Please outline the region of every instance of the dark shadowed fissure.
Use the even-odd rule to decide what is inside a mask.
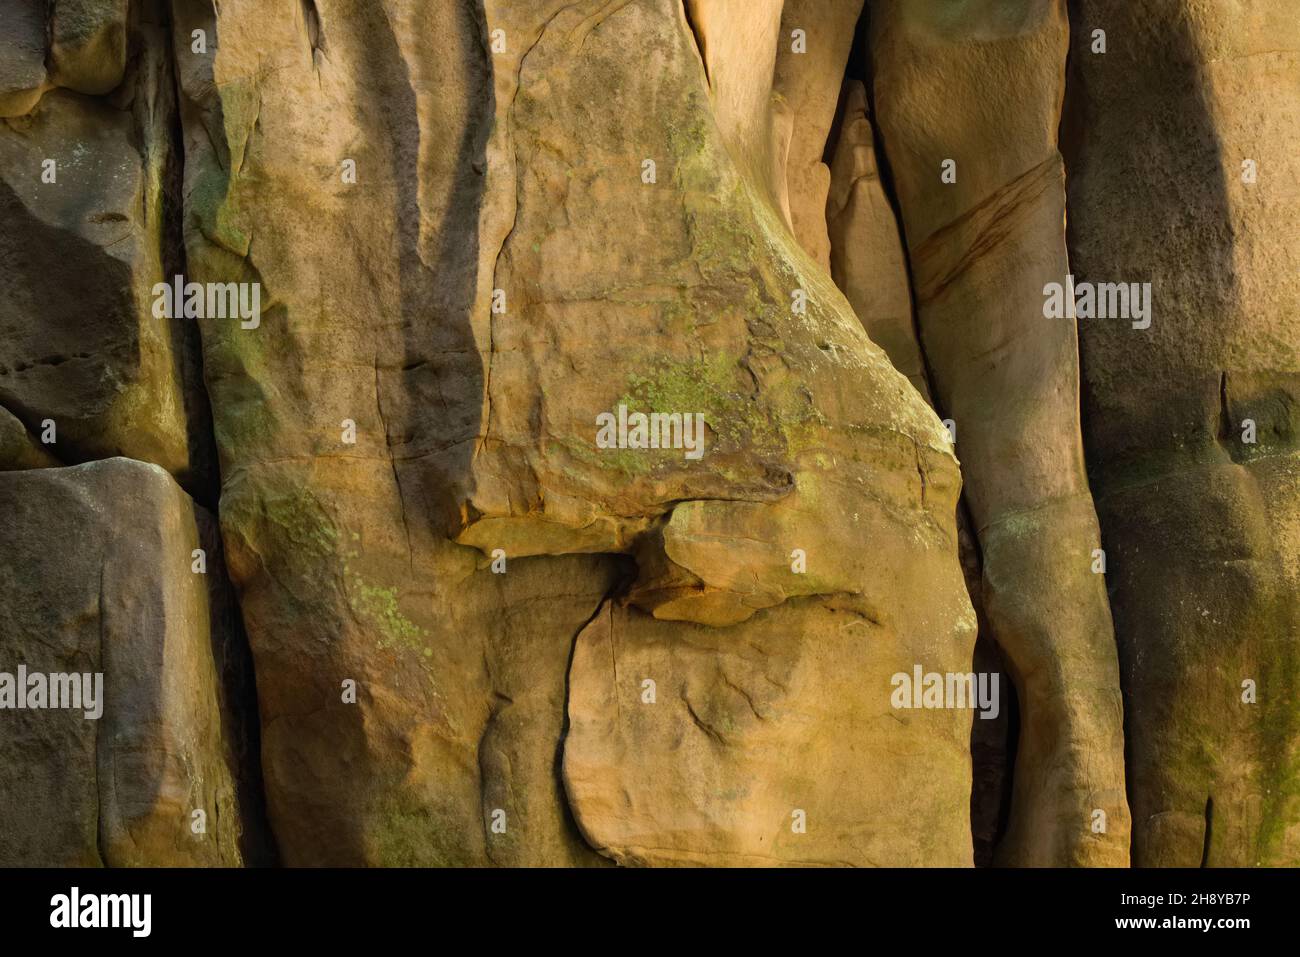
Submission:
[[[458,519],[458,507],[469,484],[471,462],[480,431],[487,372],[475,335],[474,316],[480,247],[479,220],[486,182],[486,150],[495,114],[494,76],[484,9],[480,0],[462,0],[440,6],[431,28],[446,39],[438,61],[424,65],[433,75],[419,78],[422,84],[465,93],[425,107],[431,114],[431,129],[422,129],[414,82],[390,24],[382,14],[376,17],[373,57],[396,64],[404,82],[383,84],[383,102],[377,104],[379,132],[391,146],[400,290],[400,362],[377,369],[387,442],[405,511],[433,523],[426,531],[443,538]],[[428,248],[423,250],[421,220],[427,221]],[[420,170],[426,174],[426,193],[421,197]],[[430,144],[420,138],[433,134],[445,138]]]
[[[234,748],[231,772],[241,817],[239,849],[246,866],[275,866],[280,858],[268,817],[261,756],[261,725],[255,666],[236,590],[225,576],[208,576],[212,652],[217,671],[218,692],[222,697],[222,738]],[[179,320],[171,324],[174,354],[185,400],[185,417],[193,478],[190,492],[196,504],[195,517],[204,548],[214,566],[225,568],[225,555],[220,530],[219,507],[221,480],[212,413],[203,372],[202,338],[196,324]],[[165,60],[169,82],[159,100],[164,108],[169,145],[162,185],[162,263],[164,280],[176,275],[187,276],[187,260],[184,237],[184,137],[179,107],[181,93],[176,61],[168,47]],[[174,25],[170,4],[158,3],[152,10],[165,38],[171,37]],[[205,508],[213,518],[208,521],[197,506]]]
[[[169,324],[175,367],[185,405],[185,420],[192,482],[187,489],[195,500],[215,514],[218,509],[221,481],[212,414],[203,374],[202,338],[197,324],[185,321],[174,321]],[[187,276],[187,263],[183,227],[183,186],[184,140],[178,104],[178,92],[173,58],[168,54],[167,63],[172,75],[166,99],[168,132],[170,147],[164,172],[162,202],[163,210],[162,253],[163,281],[170,281],[173,276]],[[165,29],[170,33],[171,26],[169,22]]]
[[[0,265],[13,315],[28,320],[11,328],[0,325],[0,404],[22,422],[35,444],[47,417],[57,423],[57,444],[45,449],[62,465],[75,465],[125,453],[104,443],[96,417],[110,410],[126,387],[137,385],[145,362],[134,268],[64,225],[50,225],[31,213],[7,183],[0,182]],[[78,99],[85,110],[123,109],[132,115],[131,143],[139,162],[160,175],[158,209],[145,208],[146,223],[156,213],[160,218],[158,260],[162,280],[185,274],[183,171],[184,155],[175,64],[170,51],[171,6],[163,0],[135,2],[126,70],[118,89],[100,98],[55,89],[45,96]],[[252,660],[233,589],[223,574],[207,574],[210,620],[192,624],[209,629],[217,693],[222,703],[220,738],[231,749],[222,755],[237,793],[240,856],[249,865],[275,864],[277,856],[266,819],[260,757],[260,725]],[[190,498],[201,544],[215,570],[225,566],[216,520],[220,480],[212,418],[203,376],[201,339],[196,324],[183,318],[148,320],[164,324],[160,333],[170,341],[171,368],[183,405],[187,461],[174,477]],[[100,668],[129,673],[139,662],[114,663],[116,655],[130,651],[110,641],[116,626],[103,599],[105,574],[112,575],[118,563],[108,562],[100,569]],[[138,793],[157,796],[164,769],[155,761],[141,761]],[[166,650],[160,647],[146,692],[151,701],[162,701]],[[104,834],[97,828],[100,860],[104,863]],[[147,204],[155,198],[146,185],[139,199]],[[214,824],[227,808],[209,808]],[[130,592],[130,583],[118,583],[117,592]],[[119,106],[122,93],[133,94]]]
[[[712,82],[709,73],[708,61],[706,55],[704,36],[696,22],[692,12],[692,5],[691,0],[682,0],[682,8],[686,23],[690,32],[704,72],[706,83],[711,86]]]

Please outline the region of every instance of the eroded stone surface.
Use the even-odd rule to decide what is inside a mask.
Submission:
[[[787,216],[799,245],[825,269],[830,270],[832,245],[827,231],[828,197],[831,186],[831,172],[823,157],[844,81],[845,70],[864,0],[786,0],[783,6],[773,89],[779,98],[778,111],[789,114],[789,143],[784,162]]]
[[[207,3],[181,4],[176,30],[186,142],[186,233],[191,273],[202,281],[258,281],[265,291],[259,329],[204,324],[204,355],[223,470],[222,523],[258,669],[269,812],[284,861],[291,864],[600,864],[568,819],[556,770],[571,642],[620,574],[614,562],[602,556],[526,559],[512,549],[499,576],[487,555],[447,542],[444,531],[477,436],[483,384],[471,321],[490,87],[480,22],[470,4],[301,5],[287,19],[256,3],[224,3],[216,22]],[[222,38],[214,59],[188,52],[194,28]],[[356,424],[356,444],[342,441],[345,418]],[[355,162],[356,184],[343,182],[344,160]],[[346,682],[355,682],[356,704],[345,702]],[[504,812],[502,833],[492,829],[495,811]]]
[[[50,0],[49,10],[50,56],[53,83],[81,93],[96,95],[108,93],[121,82],[126,67],[127,49],[127,23],[129,0]]]
[[[872,5],[871,36],[877,116],[900,201],[924,351],[937,404],[955,422],[968,502],[983,552],[984,610],[1017,680],[1022,716],[1011,817],[1000,852],[1006,861],[1024,864],[1121,864],[1127,861],[1128,816],[1124,787],[1123,726],[1113,631],[1103,578],[1091,570],[1100,535],[1085,472],[1079,422],[1077,341],[1071,321],[1044,319],[1042,288],[1066,276],[1064,169],[1055,142],[1061,107],[1068,26],[1063,2],[1046,0],[953,7],[941,2],[885,2]],[[1107,816],[1105,833],[1092,829],[1098,808]],[[942,179],[948,161],[956,180]]]
[[[877,620],[851,606],[807,599],[784,604],[736,627],[719,629],[684,623],[669,627],[625,608],[606,605],[579,637],[570,677],[569,732],[564,751],[565,788],[583,833],[593,845],[622,864],[740,866],[786,864],[850,866],[970,866],[969,710],[891,710],[892,675],[911,672],[916,660],[944,662],[969,654],[970,635],[942,637],[942,613],[931,615],[937,638],[924,645],[890,616]],[[925,821],[923,829],[906,828],[906,821]]]
[[[46,449],[64,463],[121,455],[163,466],[192,492],[206,498],[212,480],[206,402],[199,376],[195,335],[187,320],[155,318],[153,287],[179,263],[167,234],[164,205],[170,167],[174,102],[165,35],[157,24],[141,21],[136,34],[140,49],[131,78],[112,99],[91,98],[61,89],[48,92],[30,112],[0,126],[0,267],[11,281],[0,308],[0,404],[37,436],[48,419],[54,423],[57,440]]]
[[[28,112],[39,100],[47,84],[45,61],[47,33],[46,28],[46,3],[42,0],[5,0],[0,6],[5,27],[0,33],[0,117],[19,116]]]
[[[929,399],[930,391],[914,318],[907,260],[900,233],[900,226],[880,178],[866,89],[860,80],[846,81],[843,111],[831,169],[827,209],[830,248],[829,269],[872,340],[884,349],[894,367],[903,372],[916,390]]]
[[[87,721],[84,709],[0,711],[0,754],[7,772],[0,781],[0,861],[6,866],[140,866],[237,865],[265,860],[266,848],[258,819],[260,796],[249,730],[242,715],[252,703],[249,668],[212,520],[158,467],[117,458],[68,468],[0,473],[0,550],[6,559],[0,566],[0,671],[13,675],[22,664],[31,673],[102,673],[102,717]],[[207,574],[193,574],[193,549],[207,550]],[[204,811],[204,834],[193,833],[194,811]]]
[[[268,307],[259,330],[204,324],[204,353],[223,465],[222,521],[259,669],[271,814],[286,861],[396,863],[599,862],[566,818],[554,762],[560,745],[568,648],[630,566],[597,552],[636,556],[629,600],[660,617],[728,626],[804,594],[843,606],[881,621],[885,635],[934,670],[968,670],[973,624],[954,553],[957,472],[937,421],[870,342],[827,277],[813,269],[714,121],[714,101],[683,10],[663,4],[489,5],[482,23],[467,6],[379,5],[270,20],[255,4],[223,4],[215,28],[223,40],[211,64],[178,48],[186,132],[187,252],[196,277],[262,282]],[[626,396],[633,405],[704,413],[710,429],[705,457],[596,449],[594,417]],[[963,834],[969,762],[954,749],[931,774],[946,785],[927,808]],[[863,688],[848,710],[887,710],[888,683]],[[199,4],[184,9],[176,37],[210,21]],[[488,65],[480,38],[500,29],[505,43]],[[350,677],[362,689],[357,707],[340,703],[338,689]],[[653,51],[659,70],[632,69],[630,51]],[[675,633],[676,624],[627,610],[644,627]],[[641,151],[658,162],[657,183],[642,182]],[[790,571],[794,548],[810,553],[809,574]],[[793,288],[807,288],[807,314],[790,312]],[[917,732],[888,719],[901,751]],[[900,843],[876,848],[887,860],[913,853]],[[512,822],[503,835],[489,827],[498,806]],[[345,418],[357,424],[356,446],[341,441]],[[510,564],[500,577],[489,568],[498,548]],[[341,176],[345,159],[355,160],[356,185]],[[341,249],[363,268],[336,269]],[[969,838],[947,860],[967,860]],[[617,155],[627,180],[609,176]],[[874,561],[856,544],[871,538]]]
[[[1297,625],[1295,257],[1296,24],[1283,5],[1092,0],[1077,4],[1066,165],[1056,150],[1068,40],[1064,0],[875,0],[847,83],[844,73],[862,0],[300,0],[0,2],[0,268],[11,282],[0,312],[0,497],[4,503],[0,640],[46,669],[99,667],[110,674],[110,711],[100,723],[5,712],[0,747],[31,774],[0,781],[8,859],[40,863],[259,863],[272,857],[259,831],[251,704],[221,567],[228,564],[257,666],[266,801],[281,861],[297,865],[968,865],[996,837],[998,743],[1013,720],[1021,729],[1003,863],[1122,864],[1129,860],[1123,729],[1126,713],[1134,863],[1289,864],[1298,860],[1293,636]],[[973,720],[970,708],[895,708],[894,676],[997,670],[990,644],[971,655],[977,626],[1000,644],[1018,684],[1018,714],[1004,686],[997,721]],[[1043,318],[1044,285],[1078,280],[1154,282],[1155,324],[1079,320]],[[260,321],[153,319],[151,285],[182,270],[194,282],[258,284]],[[620,412],[701,417],[704,448],[600,448],[598,416]],[[220,452],[221,547],[186,493],[216,504],[210,438]],[[221,811],[202,843],[187,831],[193,803]],[[1095,551],[1105,545],[1123,672]],[[961,473],[939,416],[953,418],[968,494],[958,513]],[[204,541],[212,574],[191,575],[189,549]],[[1091,53],[1095,25],[1109,29],[1108,53]]]
[[[1080,320],[1087,448],[1102,528],[1123,667],[1135,865],[1292,866],[1300,861],[1300,705],[1296,693],[1300,605],[1300,453],[1297,448],[1299,263],[1296,243],[1300,208],[1295,132],[1300,116],[1300,26],[1289,3],[1257,3],[1247,13],[1228,3],[1084,1],[1076,12],[1068,122],[1071,264],[1078,283],[1152,283],[1150,327],[1140,330],[1124,318]],[[1094,25],[1107,29],[1107,53],[1092,54]],[[1256,703],[1244,703],[1246,680],[1256,687]],[[1255,443],[1245,441],[1247,420],[1254,422]]]

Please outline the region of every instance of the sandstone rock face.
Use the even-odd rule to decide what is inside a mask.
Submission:
[[[0,723],[0,754],[8,771],[0,784],[0,864],[7,866],[93,865],[128,866],[234,865],[263,859],[265,849],[257,818],[258,790],[240,710],[249,704],[236,695],[251,676],[213,521],[158,467],[116,458],[72,467],[0,473],[0,551],[6,559],[0,570],[0,672],[13,676],[22,665],[29,674],[101,674],[97,719],[87,719],[85,706],[62,709],[6,710]],[[207,574],[192,573],[193,549],[207,549]],[[203,812],[203,831],[195,833],[195,811]]]
[[[565,784],[583,834],[596,847],[622,864],[959,866],[970,863],[968,713],[918,710],[901,719],[874,690],[889,687],[892,674],[910,671],[915,660],[936,661],[953,652],[943,647],[920,648],[860,611],[804,599],[773,610],[735,630],[685,624],[670,630],[636,612],[605,606],[579,637],[570,674],[570,728],[564,751]],[[907,820],[925,820],[927,826],[901,839],[897,829]]]
[[[122,80],[126,65],[128,0],[53,0],[49,6],[50,58],[53,66],[52,79],[55,84],[81,93],[97,95],[111,92]]]
[[[1091,570],[1099,532],[1085,472],[1079,426],[1077,341],[1072,323],[1044,321],[1041,289],[1068,273],[1064,231],[1063,166],[1055,144],[1062,97],[1068,25],[1063,2],[1048,0],[974,5],[958,13],[945,3],[885,2],[873,5],[871,22],[876,108],[902,208],[921,334],[939,408],[955,421],[969,504],[982,547],[984,605],[996,638],[1016,675],[1023,719],[1018,749],[1012,817],[1001,851],[1009,862],[1028,864],[1121,864],[1128,858],[1122,715],[1110,612],[1102,577]],[[1105,834],[1090,827],[1097,809],[1107,816]]]
[[[832,176],[823,156],[836,110],[855,29],[863,8],[863,0],[787,0],[783,6],[774,88],[789,119],[789,141],[784,165],[787,219],[801,246],[826,270],[830,270],[831,244],[827,231],[827,202]]]
[[[490,72],[478,39],[483,24],[468,5],[404,4],[298,8],[288,19],[258,3],[224,4],[216,21],[208,4],[179,5],[176,31],[186,149],[185,228],[191,274],[204,281],[258,281],[265,292],[262,324],[255,330],[217,321],[203,324],[204,353],[223,471],[222,523],[257,665],[269,814],[286,864],[585,864],[603,861],[581,840],[567,815],[554,769],[564,718],[565,675],[573,638],[612,586],[617,566],[599,555],[528,561],[512,550],[500,576],[478,552],[445,539],[446,516],[476,445],[484,382],[471,317]],[[214,57],[195,54],[187,41],[195,29],[222,39]],[[355,424],[356,444],[344,442],[345,419]],[[345,160],[355,164],[356,185],[344,181]]]
[[[881,542],[933,528],[936,544],[951,534],[955,470],[939,425],[868,339],[825,274],[802,266],[770,204],[728,158],[742,149],[719,139],[709,119],[708,96],[681,17],[652,15],[630,5],[586,36],[583,60],[573,62],[558,44],[578,10],[556,15],[554,36],[532,43],[512,102],[497,96],[516,159],[515,211],[504,247],[495,255],[494,287],[506,293],[508,312],[492,316],[487,366],[488,409],[459,541],[509,552],[637,551],[642,574],[633,598],[660,617],[729,625],[795,594],[868,593],[862,577],[881,574],[883,563],[855,554],[849,540],[865,531]],[[577,128],[590,110],[585,91],[603,67],[600,43],[654,43],[677,54],[626,98],[661,96],[681,105],[646,118],[644,128],[592,123],[568,155],[553,140],[535,141],[533,130]],[[622,405],[642,412],[703,413],[708,430],[702,458],[667,449],[648,456],[592,453],[598,415]],[[646,141],[661,146],[663,189],[633,174],[610,183],[613,158]],[[789,553],[802,537],[820,553],[818,573],[801,577],[790,571]],[[650,262],[629,264],[608,255],[617,242],[653,244],[659,252]],[[544,196],[565,189],[569,224],[555,224]],[[583,263],[589,279],[554,273],[544,263],[565,258]],[[639,321],[614,327],[608,301],[629,303]],[[919,513],[902,527],[883,527],[890,509]],[[535,99],[524,86],[533,68],[548,95]],[[617,212],[631,205],[645,225],[629,225]],[[875,503],[862,501],[860,488],[882,488]],[[744,311],[716,306],[743,295]],[[713,561],[722,548],[730,549],[728,567]],[[545,442],[535,438],[535,421],[546,422]]]
[[[180,479],[189,491],[210,497],[210,443],[194,333],[180,320],[156,318],[153,288],[178,265],[174,250],[165,250],[163,199],[171,166],[172,81],[165,36],[159,24],[144,22],[136,32],[140,50],[130,78],[108,99],[92,99],[60,89],[49,92],[26,114],[0,125],[0,213],[7,227],[0,236],[0,267],[14,280],[0,308],[0,404],[36,437],[53,421],[57,438],[45,448],[65,464],[120,454],[163,466]],[[87,6],[76,18],[71,13],[60,22],[82,24],[87,43],[98,44],[101,33],[122,28],[96,20],[109,6]],[[60,3],[58,11],[80,6]],[[76,55],[99,56],[93,49]]]
[[[763,641],[773,625],[754,613],[807,595],[818,599],[782,618],[800,659],[820,659],[828,602],[877,624],[874,646],[899,646],[899,657],[947,672],[969,658],[974,623],[953,558],[956,473],[939,425],[869,341],[824,273],[806,267],[763,186],[761,135],[771,90],[753,70],[738,79],[736,38],[767,24],[750,49],[773,50],[777,21],[713,5],[699,25],[705,70],[691,54],[689,23],[666,3],[627,5],[595,24],[589,10],[561,10],[528,48],[514,90],[498,90],[499,125],[514,143],[515,201],[511,229],[495,261],[494,287],[509,291],[510,312],[493,318],[487,376],[490,412],[462,539],[487,550],[632,551],[639,571],[627,597],[652,620],[634,616],[629,627],[653,637],[639,662],[675,685],[691,672],[662,642],[695,630],[652,622],[681,621],[737,631],[729,642]],[[715,750],[709,731],[666,714],[652,728],[620,727],[609,738],[577,715],[639,707],[635,685],[570,676],[570,730],[564,776],[582,832],[617,859],[635,859],[659,847],[667,859],[731,860],[764,858],[763,837],[789,825],[790,808],[751,823],[752,804],[724,790],[720,808],[698,827],[708,836],[674,853],[682,838],[665,830],[673,813],[689,818],[693,791],[658,793],[662,746],[638,747],[643,733],[659,743],[691,734],[702,772],[737,781],[758,768],[747,747]],[[965,833],[969,822],[949,817],[968,792],[968,761],[942,746],[932,763],[918,759],[913,743],[920,729],[888,719],[876,729],[894,744],[877,769],[886,781],[929,773],[933,787],[914,804],[874,802],[866,786],[846,812],[843,828],[874,831],[834,859],[857,862],[915,860],[916,850],[889,822],[905,818]],[[645,412],[703,412],[710,451],[695,462],[671,450],[642,463],[635,455],[590,455],[596,415],[621,404]],[[597,116],[586,92],[627,59],[625,51],[649,46],[662,51],[657,71],[624,79]],[[864,678],[844,708],[860,720],[885,711],[888,676]],[[771,733],[789,750],[806,740],[805,700],[786,704]],[[655,146],[657,181],[608,174],[644,143]],[[770,859],[832,859],[825,846],[795,841],[773,845]],[[960,740],[969,730],[964,720],[947,714],[921,721],[938,741]],[[834,694],[826,665],[806,664],[811,695]],[[925,603],[898,600],[901,582],[932,583]],[[620,244],[657,250],[648,260],[629,262],[609,255]],[[632,804],[612,822],[604,809],[615,793],[630,793]],[[805,575],[791,571],[791,551],[801,548],[818,565]],[[557,224],[544,197],[563,194],[568,222]],[[580,279],[545,268],[553,260],[583,263]],[[967,839],[934,862],[969,863]],[[584,129],[567,148],[550,131]],[[862,534],[876,547],[870,558],[852,548]],[[661,102],[660,111],[637,116],[637,102]],[[784,784],[758,781],[775,802]],[[546,441],[538,445],[532,421],[546,422]],[[794,292],[807,296],[806,312],[791,309]],[[608,750],[647,757],[612,762]],[[506,35],[518,34],[517,21],[501,19]],[[610,311],[609,301],[629,303],[627,313]],[[603,777],[593,793],[577,782]],[[769,755],[766,773],[782,776]],[[583,58],[569,54],[581,37]]]
[[[831,247],[829,269],[872,340],[884,349],[894,367],[905,374],[914,388],[929,399],[930,393],[925,364],[917,336],[907,259],[900,236],[900,226],[881,182],[866,88],[859,80],[846,81],[843,112],[833,159],[826,213]]]
[[[24,115],[35,105],[46,87],[47,76],[45,66],[47,32],[45,3],[40,0],[6,0],[0,8],[3,12],[5,28],[0,35],[0,116],[5,117]]]
[[[0,610],[0,672],[104,672],[105,714],[0,708],[0,802],[0,863],[460,866],[900,866],[1300,864],[1295,641],[1300,615],[1296,331],[1297,28],[1288,0],[1257,0],[1246,13],[1220,0],[1078,0],[1015,0],[173,0],[0,0]],[[1154,323],[1048,313],[1048,289],[1077,282],[1152,282]],[[159,288],[180,275],[206,307],[161,317]],[[1015,680],[982,706],[958,693],[1004,671]],[[253,305],[248,316],[207,309],[225,289]]]
[[[48,452],[45,445],[37,441],[35,437],[28,432],[23,422],[0,406],[0,470],[48,467],[56,467],[60,464],[56,458]]]
[[[64,88],[87,94],[100,95],[113,91],[123,80],[127,58],[129,0],[4,0],[0,7],[5,28],[0,40],[0,118],[27,115],[50,88]],[[141,21],[156,22],[159,8],[154,0],[143,0],[138,5]]]
[[[222,519],[258,665],[270,812],[288,862],[586,862],[595,857],[563,814],[552,766],[560,741],[565,672],[574,637],[624,576],[608,552],[637,557],[628,595],[638,627],[676,633],[668,618],[729,627],[802,594],[824,598],[786,626],[814,644],[827,600],[868,621],[931,670],[957,670],[968,660],[974,625],[953,556],[956,468],[939,425],[867,338],[827,276],[809,270],[748,163],[750,130],[767,121],[771,74],[759,94],[710,88],[684,13],[668,4],[623,6],[603,19],[599,5],[491,8],[479,23],[468,8],[443,8],[439,41],[463,53],[438,59],[406,5],[298,22],[269,21],[255,5],[224,4],[218,21],[179,20],[177,37],[205,28],[224,38],[210,62],[178,49],[185,121],[189,267],[205,281],[261,281],[271,305],[259,330],[205,324],[204,349],[223,466]],[[902,745],[938,728],[940,764],[903,757],[886,781],[911,768],[943,783],[909,810],[964,835],[968,714],[941,712],[906,727],[889,718],[879,730]],[[641,410],[704,414],[709,454],[693,461],[674,449],[645,457],[595,448],[596,416],[624,402]],[[861,683],[847,709],[888,715],[889,676]],[[887,815],[880,807],[881,860],[916,856]],[[662,69],[637,77],[626,72],[628,50],[657,49]],[[651,257],[631,259],[626,206],[634,203]],[[609,174],[644,145],[657,159],[657,182],[644,182],[639,160]],[[460,161],[418,162],[431,143],[461,143]],[[540,686],[533,704],[513,702],[511,668]],[[587,91],[617,75],[627,88],[595,109]],[[505,44],[489,66],[475,37],[500,30]],[[578,799],[571,810],[586,834],[605,827]],[[344,274],[334,268],[340,249],[354,250],[365,270]],[[628,128],[642,98],[673,104]],[[935,861],[968,862],[969,839],[958,839]],[[338,703],[345,680],[364,688],[359,708]],[[337,195],[324,209],[297,201],[305,190]],[[815,557],[809,575],[790,571],[795,548]],[[876,541],[875,562],[850,546],[856,534]],[[727,134],[714,119],[713,97],[733,111]],[[501,627],[513,661],[497,661],[496,630]],[[343,420],[356,422],[356,447],[340,441]],[[718,855],[748,837],[714,835]],[[509,570],[495,578],[489,562],[499,549]],[[925,590],[926,602],[902,602],[900,589]],[[355,160],[355,189],[340,174],[345,159]],[[805,731],[793,720],[784,732],[793,747]],[[791,311],[793,290],[805,290],[807,309]],[[494,810],[505,811],[505,834],[490,829]],[[394,237],[387,253],[372,249],[373,236]],[[328,128],[303,103],[332,111]],[[712,76],[728,77],[726,47]],[[598,844],[618,858],[614,834]],[[304,681],[304,647],[316,659]],[[726,305],[741,296],[754,313]],[[569,677],[569,707],[581,706]]]
[[[1112,603],[1123,663],[1136,865],[1295,865],[1300,859],[1295,638],[1300,632],[1300,452],[1297,447],[1297,402],[1300,396],[1297,322],[1300,288],[1296,237],[1300,198],[1294,136],[1300,111],[1300,24],[1287,4],[1256,4],[1247,14],[1228,3],[1195,4],[1168,0],[1128,3],[1085,0],[1076,15],[1069,117],[1071,263],[1077,283],[1152,283],[1150,326],[1142,329],[1123,318],[1080,319],[1088,456],[1108,553]],[[1107,27],[1107,52],[1094,54],[1093,24]]]
[[[928,371],[919,340],[906,255],[896,214],[883,182],[866,88],[861,80],[849,77],[845,82],[837,135],[834,144],[826,214],[831,246],[831,272],[872,341],[882,346],[894,367],[904,373],[915,390],[933,405]],[[979,863],[986,863],[997,840],[1006,783],[1009,712],[1003,711],[996,719],[975,721],[972,731],[971,748],[976,778],[972,791],[972,825]],[[977,672],[998,672],[1000,680],[1007,677],[984,612],[982,597],[982,563],[968,508],[964,502],[958,512],[959,557],[979,625],[980,639],[976,646],[974,664]]]

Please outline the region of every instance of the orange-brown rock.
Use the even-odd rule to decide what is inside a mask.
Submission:
[[[546,866],[1290,864],[1300,859],[1294,650],[1300,588],[1296,445],[1296,18],[1279,0],[796,0],[0,0],[0,652],[0,795],[0,863]],[[103,671],[104,717],[7,706],[18,663],[39,673]]]
[[[1044,319],[1042,287],[1068,274],[1064,229],[1064,169],[1055,143],[1063,93],[1068,25],[1064,3],[1056,0],[977,4],[958,15],[945,3],[881,1],[871,7],[871,36],[877,116],[899,196],[922,341],[937,403],[954,422],[969,506],[982,549],[983,607],[1017,682],[1022,717],[1010,823],[999,853],[1010,863],[1045,865],[1127,863],[1128,815],[1124,786],[1124,745],[1117,656],[1105,586],[1093,553],[1101,541],[1085,470],[1079,419],[1077,336],[1071,321]]]
[[[1296,692],[1300,622],[1300,451],[1296,441],[1300,399],[1298,226],[1300,165],[1293,141],[1300,114],[1300,21],[1287,3],[1258,3],[1246,11],[1231,3],[1084,1],[1076,13],[1068,133],[1071,266],[1078,284],[1151,283],[1148,317],[1080,318],[1088,456],[1098,505],[1123,669],[1134,863],[1140,866],[1294,866],[1300,862],[1300,704]],[[1105,30],[1105,53],[1097,52],[1096,29]]]

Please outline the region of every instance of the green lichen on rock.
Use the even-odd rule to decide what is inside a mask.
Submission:
[[[738,359],[723,354],[688,360],[660,359],[646,362],[651,371],[645,375],[634,373],[627,378],[627,392],[618,400],[632,412],[703,414],[706,422],[725,447],[771,457],[787,454],[807,441],[809,427],[822,422],[822,416],[809,402],[778,386],[766,386],[759,398],[741,386],[741,367]]]
[[[214,164],[207,164],[194,179],[186,203],[194,223],[206,239],[216,246],[242,258],[248,254],[249,246],[248,236],[234,224],[229,198],[230,188],[230,178],[226,171]]]
[[[421,801],[409,793],[390,798],[366,816],[371,828],[368,837],[373,849],[373,860],[377,865],[391,867],[444,867],[481,866],[484,862],[477,859],[459,840],[470,822],[457,819],[449,820],[446,812]]]
[[[1300,735],[1300,699],[1297,695],[1295,657],[1288,642],[1276,641],[1276,651],[1265,660],[1262,686],[1269,691],[1262,704],[1263,718],[1259,725],[1257,746],[1262,770],[1260,782],[1264,791],[1258,845],[1261,862],[1294,863],[1285,857],[1286,830],[1292,826],[1296,810],[1300,805],[1300,751],[1294,743]],[[1284,613],[1278,615],[1279,634],[1285,634]]]
[[[406,649],[428,659],[433,651],[424,643],[429,631],[417,625],[404,615],[399,606],[397,586],[376,586],[367,584],[359,574],[353,574],[348,583],[348,599],[353,611],[366,623],[376,628],[379,633],[378,647],[382,650]]]
[[[325,558],[335,554],[340,534],[315,495],[307,488],[297,488],[280,495],[266,493],[261,500],[261,508],[266,520],[280,530],[279,538],[290,543],[303,555],[316,559]]]
[[[580,461],[630,475],[640,475],[652,471],[658,463],[654,456],[661,455],[663,450],[603,449],[593,448],[581,443],[566,442],[552,444],[552,449],[561,447]]]
[[[359,621],[377,631],[379,650],[405,650],[414,652],[423,659],[431,657],[432,651],[425,642],[429,632],[408,618],[401,609],[398,586],[373,584],[355,569],[355,563],[363,556],[355,546],[343,550],[342,543],[360,542],[360,535],[337,527],[310,489],[300,488],[288,494],[267,497],[261,506],[266,520],[279,529],[278,539],[292,544],[297,552],[313,565],[342,556],[343,591],[349,606]]]

